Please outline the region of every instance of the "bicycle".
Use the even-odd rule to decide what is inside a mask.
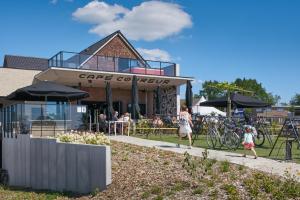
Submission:
[[[206,140],[209,147],[214,149],[216,148],[218,143],[220,144],[220,149],[224,146],[229,149],[231,149],[236,150],[239,146],[241,142],[242,139],[243,127],[242,125],[237,123],[233,120],[228,118],[220,117],[207,117],[206,116],[205,121],[207,123],[208,131],[206,136]]]
[[[262,146],[265,142],[266,138],[267,139],[270,145],[273,146],[273,142],[268,125],[269,123],[263,118],[257,118],[252,125],[253,126],[255,127],[257,131],[257,135],[254,136],[254,142],[256,146]]]
[[[199,135],[201,135],[203,133],[204,129],[204,117],[200,116],[196,116],[196,118],[194,121],[193,119],[192,135],[193,135],[192,142],[192,146],[197,138],[198,139],[199,139]]]

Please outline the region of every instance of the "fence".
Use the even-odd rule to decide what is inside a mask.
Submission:
[[[3,161],[2,159],[3,168],[7,170],[9,175],[9,185],[14,186],[29,187],[34,189],[38,189],[60,191],[68,191],[82,193],[88,193],[93,192],[96,188],[103,191],[111,182],[111,150],[109,146],[102,146],[79,144],[62,143],[58,142],[54,139],[40,138],[33,138],[28,134],[20,135],[16,138],[3,138],[2,146],[3,152]]]
[[[136,59],[117,57],[105,56],[93,55],[81,53],[70,52],[64,51],[60,51],[48,60],[49,67],[56,67],[76,69],[80,69],[102,71],[138,74],[156,75],[161,76],[165,76],[176,77],[176,68],[175,63],[158,61],[154,61],[141,59]]]

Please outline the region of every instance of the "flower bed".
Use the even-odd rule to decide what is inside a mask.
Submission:
[[[68,143],[91,144],[94,145],[110,145],[110,141],[109,138],[102,133],[98,133],[82,132],[76,132],[72,131],[69,133],[62,133],[57,135],[56,137],[58,141]]]

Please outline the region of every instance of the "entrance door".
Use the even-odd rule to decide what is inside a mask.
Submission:
[[[116,110],[119,114],[120,117],[123,112],[122,103],[121,101],[115,101],[117,102],[113,102],[113,108],[115,112]]]
[[[87,101],[81,101],[82,104],[87,106],[87,111],[88,117],[87,121],[88,123],[91,122],[91,127],[93,131],[96,131],[96,127],[99,122],[99,115],[102,114],[106,114],[107,107],[105,102]]]
[[[80,103],[87,106],[87,112],[89,119],[87,120],[88,122],[91,121],[92,125],[92,127],[96,127],[97,123],[99,123],[99,115],[102,114],[107,114],[107,104],[106,102],[88,101],[83,101]],[[123,112],[122,111],[122,102],[120,101],[115,101],[117,102],[113,102],[113,107],[114,111],[118,111],[120,117]]]

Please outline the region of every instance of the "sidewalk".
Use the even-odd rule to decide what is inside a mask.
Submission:
[[[287,170],[293,175],[297,176],[298,181],[300,181],[300,164],[285,162],[280,162],[275,160],[263,158],[253,159],[253,156],[245,158],[240,154],[222,151],[208,150],[209,153],[208,156],[211,159],[215,159],[221,161],[227,160],[231,163],[247,166],[247,167],[265,172],[275,174],[280,176],[284,176],[285,171]],[[190,155],[197,156],[201,157],[204,150],[203,148],[194,147],[191,149],[187,149],[187,146],[183,145],[180,145],[180,149],[176,147],[176,144],[167,142],[157,141],[150,140],[127,136],[110,136],[110,139],[115,141],[132,144],[140,146],[149,147],[154,147],[158,149],[180,153],[182,154],[187,151]]]

